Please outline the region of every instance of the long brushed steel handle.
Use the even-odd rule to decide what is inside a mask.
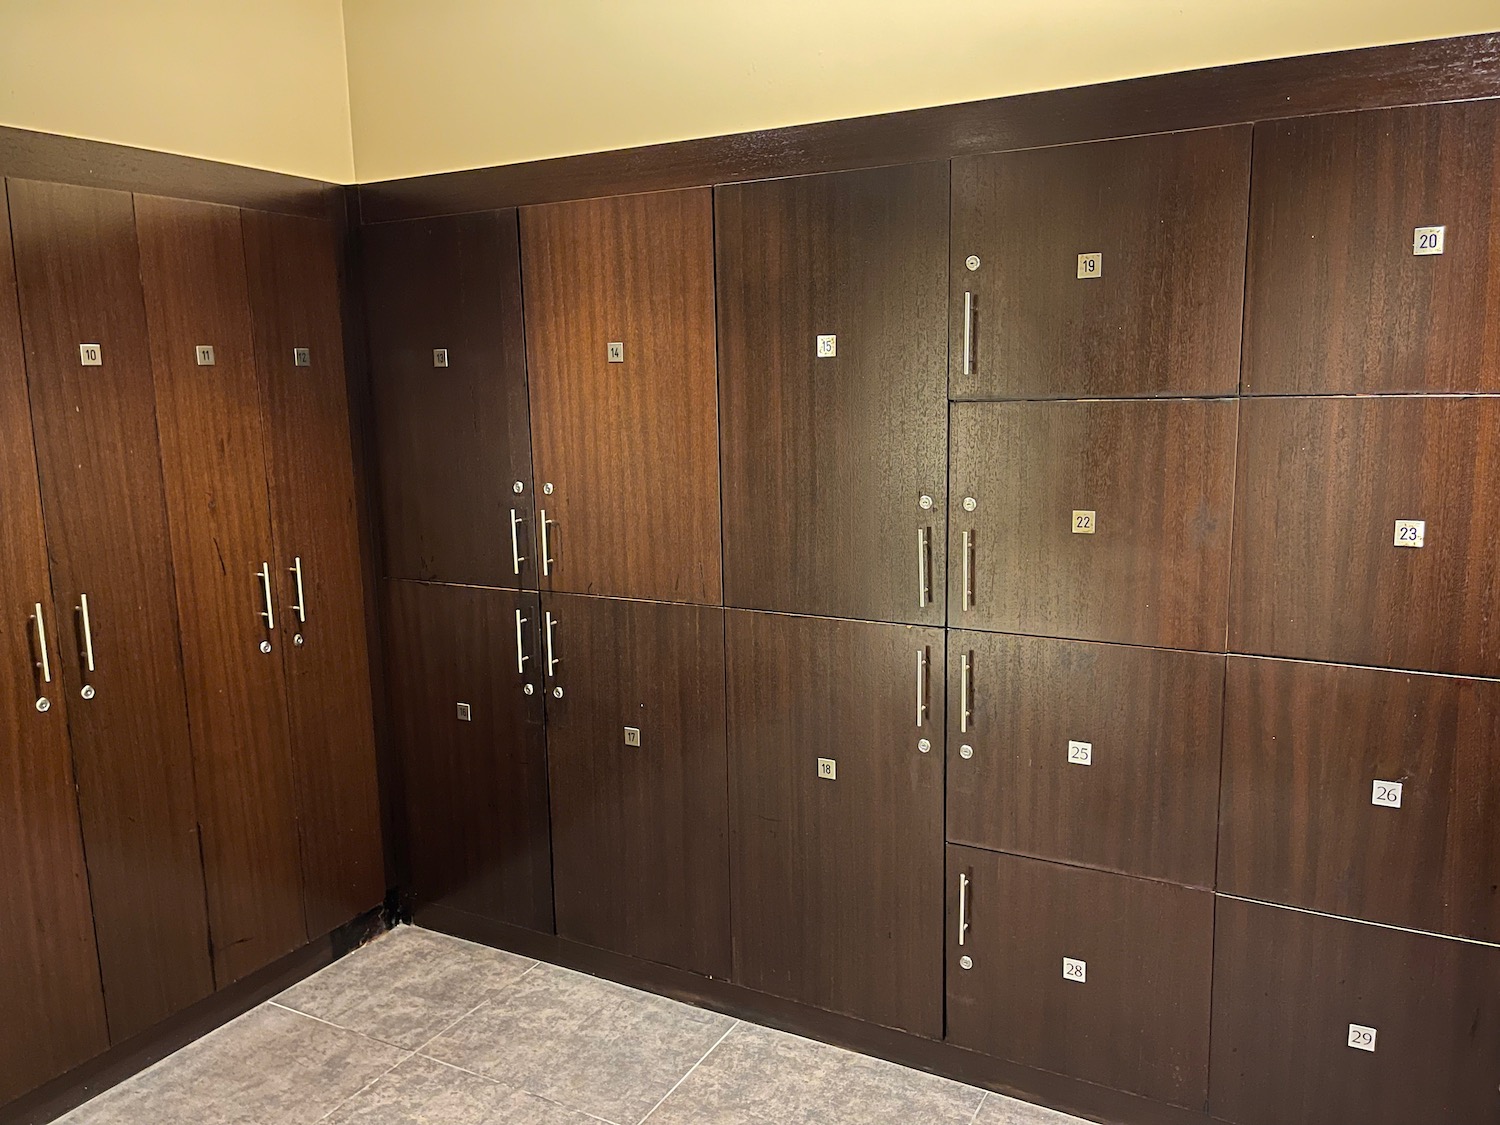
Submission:
[[[560,661],[555,655],[554,631],[557,621],[549,611],[544,614],[545,624],[545,634],[547,665],[547,673],[549,677],[555,677],[555,670]]]
[[[966,612],[972,608],[974,603],[972,585],[972,565],[973,535],[972,530],[964,530],[962,538],[962,585],[961,604],[962,610]]]
[[[294,566],[288,570],[295,576],[296,602],[293,608],[299,623],[306,623],[306,602],[304,588],[303,568],[300,556],[295,556],[294,561]]]
[[[269,564],[264,562],[259,573],[263,590],[264,608],[261,614],[265,622],[268,631],[275,631],[275,625],[273,599]]]
[[[513,555],[513,567],[515,575],[519,576],[522,572],[522,564],[526,558],[520,554],[518,528],[522,520],[516,508],[510,508],[510,527]]]
[[[930,528],[919,528],[918,539],[919,567],[919,607],[926,608],[930,600],[930,584],[929,565],[930,543]]]
[[[524,665],[530,658],[524,653],[523,630],[523,625],[529,620],[523,616],[521,610],[515,610],[516,630],[517,666],[518,674],[525,675]]]
[[[919,729],[923,726],[927,712],[926,691],[927,666],[928,660],[926,647],[917,649],[916,672],[916,725]]]
[[[86,670],[92,674],[95,670],[95,664],[92,637],[91,621],[87,594],[80,594],[80,602],[78,609],[83,634],[84,648],[82,655],[84,659]]]
[[[550,554],[550,544],[548,530],[552,523],[547,517],[546,509],[541,509],[539,519],[541,560],[542,572],[544,577],[550,576],[553,560]]]
[[[34,603],[34,619],[40,658],[36,663],[36,667],[40,670],[43,684],[50,684],[52,680],[45,623],[41,603]]]
[[[961,733],[967,733],[969,720],[971,716],[970,697],[970,655],[964,652],[961,656],[960,708],[960,727]]]
[[[965,946],[966,934],[968,928],[967,911],[967,895],[969,880],[966,873],[960,873],[958,931],[958,946]]]
[[[967,375],[972,374],[972,325],[973,295],[972,291],[966,291],[964,297],[963,332],[962,365],[962,374]]]

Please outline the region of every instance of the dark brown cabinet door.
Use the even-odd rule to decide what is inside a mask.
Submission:
[[[746,987],[933,1038],[942,1034],[943,631],[936,629],[729,610],[727,628],[728,696],[736,982]]]
[[[1341,666],[1230,657],[1226,694],[1223,800],[1219,852],[1219,890],[1229,893],[1407,927],[1500,942],[1500,901],[1494,886],[1500,867],[1500,769],[1492,749],[1500,743],[1500,683]]]
[[[1214,1118],[1240,1125],[1493,1125],[1500,1121],[1496,1079],[1500,1048],[1500,949],[1222,897],[1218,899],[1215,935],[1213,1045],[1210,1109]]]
[[[1166,401],[955,404],[952,408],[948,622],[954,626],[1156,646],[1224,650],[1237,409],[1235,401]]]
[[[949,363],[953,398],[971,399],[1233,394],[1238,386],[1251,138],[1247,125],[955,159],[953,169]]]
[[[151,361],[143,306],[132,201],[126,193],[10,180],[11,217],[29,385],[53,582],[59,613],[60,689],[65,689],[111,1041],[123,1040],[213,991],[193,770],[157,434]]]
[[[541,645],[541,614],[536,594],[390,580],[385,585],[387,676],[392,724],[404,775],[412,886],[418,904],[437,904],[529,929],[549,932],[554,929]]]
[[[1500,400],[1447,398],[1246,399],[1243,408],[1231,602],[1231,647],[1239,652],[1489,676],[1500,674],[1500,636],[1491,625],[1500,613],[1500,555],[1492,549],[1488,515],[1500,507],[1500,464],[1489,454],[1500,445]]]
[[[540,573],[533,542],[532,477],[517,215],[512,210],[367,226],[361,233],[385,548],[385,574],[391,577],[535,590]]]
[[[547,727],[557,932],[565,938],[716,977],[728,977],[731,965],[724,684],[724,622],[721,608],[543,594],[542,662],[548,665]]]
[[[539,532],[536,546],[545,590],[713,604],[722,602],[712,196],[706,188],[522,208],[520,220],[525,282],[525,319]]]
[[[948,748],[947,836],[950,841],[1209,888],[1214,880],[1224,658],[1210,654],[956,631],[949,634],[948,714],[957,720]]]
[[[947,416],[945,323],[948,168],[943,163],[720,186],[716,199],[726,603],[746,608],[927,624],[943,623]]]
[[[242,221],[269,466],[274,539],[280,562],[271,565],[282,600],[276,616],[287,680],[301,832],[304,897],[309,934],[318,937],[382,902],[386,888],[375,752],[365,595],[339,297],[338,247],[332,226],[316,220],[244,210]]]
[[[0,1025],[0,1105],[104,1050],[109,1044],[67,728],[67,695],[61,683],[65,625],[53,608],[37,479],[7,210],[0,190],[0,528],[0,608],[5,623],[0,631],[0,855],[7,857],[0,874],[0,991],[8,1010]]]
[[[221,988],[307,942],[284,671],[277,652],[275,589],[283,585],[272,544],[264,446],[238,208],[138,195],[135,206],[177,597],[216,982]]]
[[[1482,101],[1297,118],[1256,125],[1245,331],[1244,386],[1246,393],[1291,394],[1500,390],[1500,290],[1492,282],[1500,266],[1500,106]]]
[[[1215,900],[1212,892],[951,845],[948,850],[948,1042],[1041,1069],[1186,1107],[1201,1108],[1206,1101]]]

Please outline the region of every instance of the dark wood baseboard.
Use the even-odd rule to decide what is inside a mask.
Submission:
[[[947,1044],[765,994],[725,981],[587,946],[552,935],[526,930],[440,905],[419,905],[412,911],[416,925],[579,971],[757,1023],[939,1075],[1092,1120],[1120,1125],[1211,1125],[1207,1112],[1178,1108],[1056,1074],[1029,1068]]]
[[[42,1125],[66,1113],[299,982],[387,930],[390,906],[381,906],[363,914],[348,923],[173,1016],[145,1032],[119,1044],[0,1109],[0,1125]]]

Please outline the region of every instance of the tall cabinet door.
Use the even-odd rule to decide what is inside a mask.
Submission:
[[[193,771],[155,413],[154,392],[131,196],[81,187],[10,181],[11,217],[32,410],[54,592],[64,620],[58,631],[94,910],[97,940],[112,1041],[126,1038],[212,992],[213,984]]]
[[[0,869],[0,988],[8,1010],[0,1026],[0,1105],[107,1048],[108,1038],[67,727],[67,696],[60,683],[63,627],[52,604],[15,289],[8,215],[0,191],[0,528],[0,609],[4,623],[0,633],[0,854],[8,858]]]
[[[546,590],[712,604],[722,601],[712,200],[708,188],[526,207],[521,212],[526,334],[536,478],[541,586]]]
[[[727,977],[731,968],[727,837],[723,611],[715,608],[573,596],[543,595],[543,658],[549,668],[547,730],[553,834],[557,931],[563,937],[712,976]]]
[[[368,226],[361,231],[385,548],[385,574],[389,577],[511,588],[536,588],[540,570],[534,547],[531,457],[521,293],[519,238],[516,211],[510,210]]]
[[[176,584],[216,979],[221,988],[306,942],[301,889],[301,871],[284,676],[277,648],[275,590],[284,580],[274,574],[264,444],[245,281],[239,211],[232,207],[137,196],[136,216]]]
[[[715,195],[720,316],[726,603],[746,608],[927,624],[943,622],[946,489],[946,255],[948,243],[948,165],[927,164],[719,187]]]
[[[386,888],[374,738],[365,592],[340,310],[338,242],[331,224],[311,219],[244,210],[242,223],[270,472],[273,526],[281,602],[276,615],[287,678],[301,830],[304,896],[309,935],[317,938],[382,901]]]
[[[387,672],[392,720],[404,773],[412,885],[418,907],[434,904],[529,929],[550,932],[553,928],[552,882],[539,603],[536,594],[390,580],[385,585]]]
[[[942,1035],[943,705],[944,635],[940,629],[728,611],[727,654],[736,982],[751,988],[932,1038]]]

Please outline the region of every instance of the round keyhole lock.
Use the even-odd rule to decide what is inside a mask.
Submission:
[[[923,511],[931,510],[934,504],[933,498],[929,495],[924,494],[919,497],[919,506]]]
[[[35,708],[40,713],[46,713],[50,711],[51,707],[50,700],[44,697],[40,697],[35,702]]]
[[[967,512],[972,512],[976,510],[977,506],[977,502],[975,498],[971,497],[965,497],[962,502],[963,509]]]
[[[968,270],[973,271],[977,271],[981,264],[980,258],[975,255],[969,255],[965,260],[965,265]]]
[[[260,652],[264,654],[268,654],[272,652],[272,643],[268,640],[263,640],[259,646]]]
[[[523,694],[530,696],[534,694],[535,690],[534,686],[529,683],[523,686]]]
[[[95,688],[91,685],[84,685],[79,693],[84,700],[91,700],[95,698],[96,693]]]
[[[558,686],[553,688],[552,694],[554,698],[561,699],[564,695],[562,686]]]
[[[960,747],[959,753],[961,758],[967,760],[972,758],[974,753],[973,746],[966,744]]]
[[[543,490],[544,494],[549,495],[553,494],[554,490],[553,484],[549,482],[550,483],[544,483]]]
[[[961,968],[965,970],[972,969],[973,965],[972,957],[965,955],[960,958],[959,964]]]
[[[923,738],[918,741],[918,748],[919,752],[925,754],[930,752],[931,748],[931,743],[929,739]]]
[[[512,489],[515,494],[522,494],[524,491],[524,483],[518,479],[517,481],[513,482]]]
[[[296,647],[302,647],[305,643],[305,639],[301,633],[294,635],[293,642]]]

